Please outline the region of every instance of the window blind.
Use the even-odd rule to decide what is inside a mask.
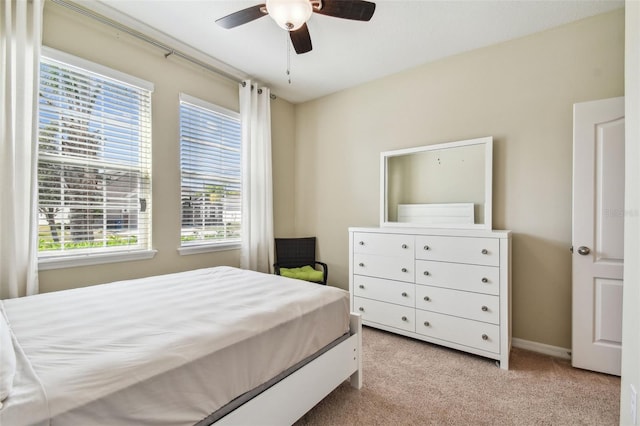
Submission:
[[[180,157],[181,179],[181,246],[209,244],[213,245],[240,243],[241,211],[241,128],[239,114],[182,93],[180,99]]]
[[[151,249],[151,86],[142,87],[108,75],[124,76],[123,74],[66,54],[48,51],[41,59],[39,97],[38,197],[39,219],[39,251],[41,256],[60,256]],[[139,81],[131,76],[130,81]]]

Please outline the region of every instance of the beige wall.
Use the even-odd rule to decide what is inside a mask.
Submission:
[[[285,101],[281,102],[272,102],[272,157],[274,197],[273,201],[274,209],[274,236],[279,237],[296,237],[294,218],[295,192],[295,168],[294,164],[295,154],[295,106]]]
[[[178,95],[183,92],[237,112],[239,100],[237,83],[228,80],[173,56],[165,59],[164,52],[132,37],[53,3],[45,2],[43,43],[47,46],[96,62],[154,83],[155,87],[152,100],[153,174],[153,246],[158,252],[152,260],[63,269],[40,272],[40,290],[44,292],[118,280],[217,265],[239,266],[239,250],[233,250],[185,256],[180,256],[177,251],[180,235],[180,191],[178,125]],[[278,170],[273,178],[276,186],[282,189],[276,196],[276,229],[292,234],[293,220],[292,197],[281,193],[292,193],[292,171],[281,168],[281,164],[291,164],[293,156],[294,120],[293,105],[283,100],[272,101],[272,110],[274,163]]]
[[[377,226],[379,216],[379,153],[383,151],[486,136],[494,136],[493,228],[513,230],[513,337],[566,348],[571,348],[571,256],[572,104],[578,102],[623,95],[624,11],[619,10],[531,36],[452,57],[325,97],[296,107],[296,233],[318,235],[320,256],[330,267],[330,284],[344,288],[348,287],[348,226]]]

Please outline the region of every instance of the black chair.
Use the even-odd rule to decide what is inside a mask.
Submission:
[[[326,285],[328,274],[328,268],[327,264],[316,260],[315,256],[316,252],[316,237],[306,237],[302,238],[275,238],[275,259],[276,263],[274,263],[275,274],[281,275],[280,268],[300,268],[304,266],[310,266],[316,270],[318,265],[322,270],[323,274],[322,281],[312,281],[317,283]]]

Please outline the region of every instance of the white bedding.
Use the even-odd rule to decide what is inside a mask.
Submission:
[[[340,289],[228,267],[217,267],[1,301],[0,310],[4,310],[14,341],[18,366],[13,389],[0,410],[0,425],[12,426],[33,424],[54,425],[192,425],[239,395],[259,385],[320,349],[349,330],[348,293]]]

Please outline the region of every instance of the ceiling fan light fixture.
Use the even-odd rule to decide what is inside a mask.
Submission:
[[[308,0],[266,0],[266,8],[269,14],[276,22],[280,27],[288,31],[295,31],[304,25],[312,15],[313,10],[311,2]]]

